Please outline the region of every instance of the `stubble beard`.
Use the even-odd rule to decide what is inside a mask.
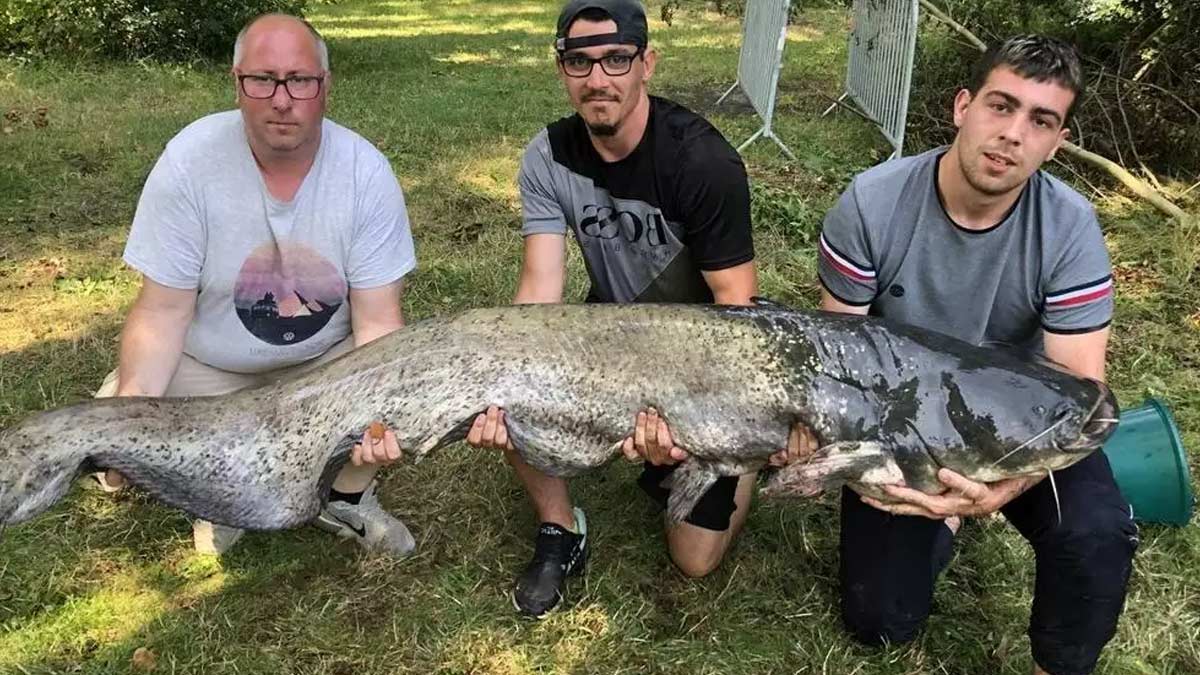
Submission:
[[[1011,183],[1002,179],[1000,182],[987,180],[986,176],[982,175],[978,167],[978,160],[983,158],[983,150],[976,150],[974,161],[965,161],[961,152],[959,158],[959,166],[965,180],[975,190],[990,197],[998,197],[1008,194],[1022,186],[1028,178]]]

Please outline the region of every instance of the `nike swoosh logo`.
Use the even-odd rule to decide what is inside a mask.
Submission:
[[[333,519],[344,525],[361,538],[365,538],[366,534],[366,530],[365,525],[360,524],[357,527],[352,523],[340,518],[334,514],[330,514]]]

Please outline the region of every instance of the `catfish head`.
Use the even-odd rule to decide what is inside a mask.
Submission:
[[[944,408],[941,412],[954,432],[945,436],[947,442],[927,448],[936,464],[956,471],[972,479],[987,482],[1018,476],[1038,475],[1065,468],[1101,448],[1118,424],[1119,408],[1112,390],[1100,381],[1076,376],[1048,362],[1028,364],[1025,368],[982,368],[942,374]]]
[[[864,434],[830,439],[812,456],[782,469],[767,485],[766,494],[810,496],[843,484],[886,501],[890,499],[877,486],[900,483],[934,495],[946,489],[937,477],[939,468],[948,468],[974,481],[989,482],[1023,476],[1043,475],[1070,466],[1100,448],[1118,424],[1119,409],[1114,395],[1105,384],[1041,364],[1010,360],[996,353],[988,354],[988,362],[958,363],[958,367],[926,370],[920,377],[878,395],[879,424]]]

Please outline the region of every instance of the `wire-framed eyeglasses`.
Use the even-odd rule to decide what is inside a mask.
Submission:
[[[320,94],[324,76],[294,75],[282,79],[267,75],[259,74],[243,74],[237,76],[243,94],[252,99],[268,99],[273,98],[279,86],[283,85],[288,95],[295,100],[310,100],[315,98]]]
[[[590,75],[595,65],[599,63],[604,73],[609,76],[621,76],[629,73],[635,60],[644,53],[641,48],[632,53],[626,53],[616,52],[607,54],[598,58],[591,58],[579,53],[572,53],[560,56],[558,60],[561,68],[566,75],[576,78],[586,78]]]

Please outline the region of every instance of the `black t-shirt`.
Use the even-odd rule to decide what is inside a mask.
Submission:
[[[554,122],[534,138],[525,151],[519,175],[525,234],[575,232],[593,285],[588,299],[606,302],[712,302],[713,296],[700,272],[726,269],[754,259],[746,171],[739,155],[710,123],[683,107],[662,98],[652,97],[647,131],[633,153],[616,162],[605,162],[592,145],[585,123],[578,114]]]

